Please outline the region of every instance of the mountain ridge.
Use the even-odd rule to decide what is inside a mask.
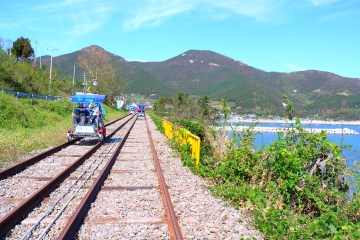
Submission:
[[[356,78],[347,78],[334,73],[316,70],[309,70],[286,73],[278,72],[267,72],[248,65],[243,62],[209,50],[190,50],[163,61],[155,62],[128,61],[123,57],[113,54],[98,46],[91,46],[97,47],[108,54],[114,62],[114,66],[123,73],[122,79],[128,84],[128,92],[135,92],[147,95],[154,94],[160,97],[172,96],[177,92],[187,92],[194,95],[202,96],[206,95],[218,100],[222,98],[233,103],[238,111],[256,113],[277,114],[283,100],[282,95],[287,94],[301,114],[314,114],[325,111],[328,115],[339,114],[339,106],[333,106],[334,100],[339,98],[343,107],[358,113],[360,104],[360,80]],[[76,61],[76,56],[88,48],[84,48],[75,52],[53,58],[53,63],[55,67],[59,68],[63,76],[71,76],[71,67]]]

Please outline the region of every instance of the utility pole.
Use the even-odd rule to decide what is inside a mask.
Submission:
[[[40,62],[39,69],[41,69],[41,64],[42,64],[41,60],[42,52],[42,48],[40,51]]]
[[[86,94],[87,89],[86,91],[87,87],[86,76],[85,70],[84,73],[84,80],[83,84],[84,88],[83,87],[83,92]]]
[[[75,91],[74,93],[75,78],[75,70],[77,67],[76,68],[75,63],[74,61],[73,72],[73,80],[72,78],[73,82],[72,92],[74,95]]]
[[[58,49],[50,49],[51,51],[51,55],[50,68],[50,72],[49,87],[49,96],[51,92],[52,75],[52,65],[53,51],[55,51]]]
[[[36,45],[35,56],[35,60],[34,63],[35,61],[34,65],[36,69],[36,65],[37,51],[37,41],[36,39]]]
[[[12,53],[13,43],[12,41],[11,46],[8,47],[8,53],[11,58]],[[10,43],[9,44],[10,46]]]
[[[96,72],[96,76],[95,80],[97,81],[98,72],[98,68],[97,66]]]

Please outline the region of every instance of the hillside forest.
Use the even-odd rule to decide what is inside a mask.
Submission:
[[[14,44],[13,48],[6,51],[2,48],[0,50],[0,89],[23,92],[43,95],[60,96],[69,96],[77,92],[98,92],[107,95],[107,103],[112,105],[114,97],[119,95],[125,88],[125,83],[120,80],[119,74],[113,66],[112,61],[108,55],[101,51],[95,48],[90,48],[80,54],[76,60],[79,64],[77,68],[81,67],[84,69],[83,74],[83,79],[75,81],[72,76],[60,77],[60,70],[55,68],[52,69],[50,78],[49,67],[44,63],[40,64],[39,58],[35,59],[33,50],[29,40],[21,37]],[[96,81],[97,85],[92,84]]]

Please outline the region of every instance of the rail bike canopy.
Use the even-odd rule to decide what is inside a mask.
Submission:
[[[138,104],[138,107],[142,109],[143,110],[145,110],[147,106],[146,104]]]
[[[76,103],[101,103],[105,101],[105,99],[106,95],[92,94],[77,94],[70,97],[71,101],[71,102]]]

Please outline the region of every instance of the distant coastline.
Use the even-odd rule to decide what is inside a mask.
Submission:
[[[355,125],[360,126],[360,120],[354,121],[332,121],[318,120],[314,120],[302,119],[301,118],[300,123],[305,124],[323,124],[342,125]],[[255,122],[262,123],[291,123],[291,121],[281,120],[265,119],[261,119],[261,118],[253,120],[251,119],[240,119],[232,118],[234,119],[229,119],[229,122],[245,122],[250,123],[248,122],[257,123]]]

